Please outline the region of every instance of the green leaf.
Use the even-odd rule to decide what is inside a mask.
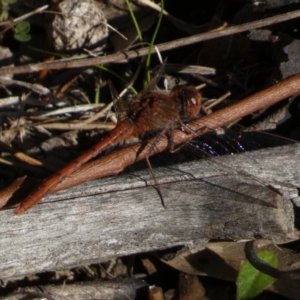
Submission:
[[[242,300],[251,299],[258,295],[268,286],[275,280],[274,278],[261,272],[256,269],[247,261],[241,266],[237,280],[237,300]],[[276,256],[273,252],[265,250],[266,251],[261,251],[257,253],[258,257],[265,262],[276,268],[278,264],[278,260]]]
[[[16,25],[14,29],[15,29],[15,31],[17,34],[22,33],[28,33],[30,30],[30,23],[27,21],[22,21]]]
[[[21,42],[26,42],[30,40],[31,39],[31,35],[27,33],[21,33],[19,34],[15,34],[14,37],[15,39]]]
[[[29,34],[30,28],[30,23],[27,21],[21,21],[21,22],[17,24],[14,28],[15,33],[14,36],[15,39],[21,42],[26,42],[30,40],[31,39],[31,35]]]

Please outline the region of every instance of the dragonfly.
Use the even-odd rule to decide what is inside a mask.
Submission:
[[[168,94],[152,91],[158,80],[162,75],[164,69],[165,63],[163,63],[158,72],[143,91],[136,96],[132,101],[127,102],[116,101],[116,109],[122,108],[123,112],[125,107],[126,113],[112,130],[99,142],[56,173],[48,178],[22,202],[15,210],[15,214],[19,215],[28,210],[36,204],[51,191],[51,189],[68,176],[73,173],[81,166],[96,156],[101,152],[111,146],[124,141],[131,137],[139,137],[148,133],[157,133],[157,139],[169,131],[173,131],[175,127],[179,127],[188,134],[194,133],[184,124],[184,120],[190,120],[198,115],[201,108],[201,96],[195,87],[182,85],[174,87]]]

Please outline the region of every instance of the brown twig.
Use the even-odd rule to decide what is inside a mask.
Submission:
[[[198,134],[187,134],[178,129],[174,131],[174,135],[173,139],[174,145],[179,145],[185,143],[194,138],[202,135],[214,129],[225,126],[247,115],[294,95],[300,92],[300,75],[296,75],[262,91],[250,96],[235,104],[192,122],[188,125],[190,129]],[[149,154],[148,150],[153,144],[155,139],[150,139],[141,151],[140,144],[117,151],[91,162],[87,163],[52,189],[53,193],[82,183],[88,181],[111,175],[117,174],[133,163],[146,158]],[[168,149],[169,142],[167,137],[163,136],[156,144],[156,146],[150,154],[151,156]],[[0,203],[6,203],[11,195],[11,187],[2,191],[0,195]]]
[[[185,143],[194,138],[205,134],[214,129],[225,126],[243,117],[274,104],[289,97],[300,92],[300,75],[296,75],[264,90],[254,94],[237,103],[216,112],[194,121],[188,125],[197,135],[187,134],[179,130],[175,130],[173,139],[174,145],[179,145]],[[94,161],[90,162],[83,166],[63,181],[58,184],[53,190],[53,192],[69,188],[84,182],[97,179],[103,177],[118,174],[128,166],[143,159],[149,155],[148,149],[153,145],[155,138],[149,140],[140,152],[140,144],[117,151]],[[157,143],[150,155],[156,154],[168,149],[169,142],[167,137],[163,136]]]
[[[0,68],[0,77],[10,74],[19,74],[37,72],[43,70],[60,69],[84,67],[91,66],[99,64],[103,64],[140,57],[148,54],[150,48],[146,47],[137,50],[133,50],[122,53],[118,53],[101,57],[91,58],[78,58],[55,60],[57,61],[25,65],[16,67],[4,67]],[[205,33],[191,36],[191,37],[184,38],[160,44],[152,48],[152,53],[156,52],[156,47],[161,52],[184,46],[204,41],[222,37],[255,29],[286,21],[300,17],[300,10],[295,10],[295,11],[282,14],[256,21],[230,27],[223,30],[212,31]]]
[[[31,166],[37,167],[41,167],[46,170],[50,172],[54,172],[55,170],[56,169],[43,163],[38,160],[33,158],[26,154],[11,147],[1,141],[0,142],[0,148],[1,150],[9,152],[11,155],[20,161],[25,163]]]

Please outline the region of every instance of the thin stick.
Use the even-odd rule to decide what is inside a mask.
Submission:
[[[6,151],[8,152],[14,157],[20,161],[28,164],[32,166],[38,167],[42,167],[44,169],[48,171],[53,172],[55,171],[55,168],[52,167],[45,164],[34,158],[33,158],[26,154],[20,151],[15,150],[14,148],[10,147],[6,144],[4,142],[0,141],[0,148],[2,151]]]
[[[64,59],[35,64],[32,64],[15,67],[2,67],[0,70],[0,77],[10,74],[19,74],[37,72],[43,70],[74,68],[91,66],[99,64],[103,64],[120,61],[125,59],[127,60],[147,55],[149,51],[149,46],[138,50],[133,50],[123,53],[118,53],[101,57],[91,58],[81,58]],[[218,38],[259,28],[286,21],[300,17],[300,10],[295,10],[295,11],[271,17],[265,19],[230,27],[223,30],[212,31],[205,33],[160,44],[156,46],[159,50],[161,52],[184,46],[189,45],[207,40]],[[156,51],[153,47],[151,54]]]

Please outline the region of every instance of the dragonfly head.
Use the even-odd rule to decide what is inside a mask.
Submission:
[[[179,111],[181,117],[193,118],[198,115],[199,112],[201,108],[201,100],[202,98],[199,92],[193,87],[189,87],[182,85],[178,85],[173,88],[170,93],[170,97],[174,99]]]

